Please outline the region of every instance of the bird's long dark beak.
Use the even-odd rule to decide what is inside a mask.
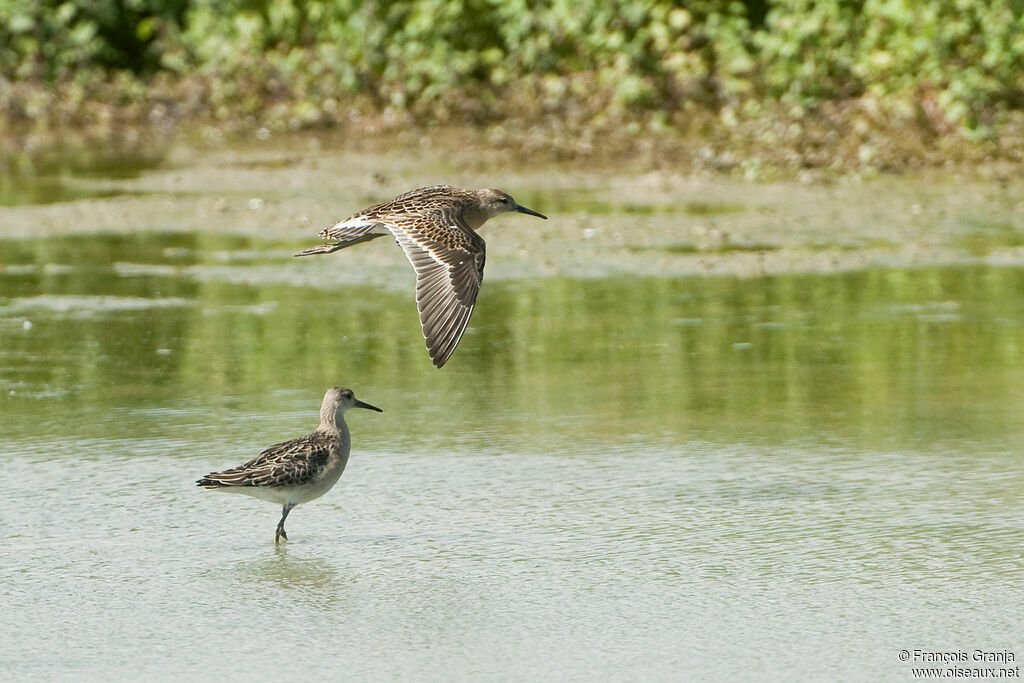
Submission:
[[[354,403],[354,407],[362,408],[372,410],[378,412],[384,412],[379,408],[374,406],[357,399],[356,399]]]
[[[548,217],[538,212],[520,205],[517,205],[517,211],[521,213],[538,217],[546,220]]]

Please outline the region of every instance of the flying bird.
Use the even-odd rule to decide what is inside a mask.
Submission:
[[[326,254],[389,234],[393,236],[416,271],[416,297],[420,321],[428,352],[435,366],[439,368],[445,364],[457,346],[469,322],[482,281],[485,258],[485,242],[476,232],[487,220],[503,213],[518,212],[546,219],[543,214],[519,205],[508,193],[495,189],[464,189],[439,185],[415,189],[391,200],[367,208],[323,230],[320,237],[334,242],[304,250],[295,256]]]

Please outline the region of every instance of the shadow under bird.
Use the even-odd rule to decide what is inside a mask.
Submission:
[[[343,413],[353,407],[382,412],[379,408],[358,400],[349,388],[334,387],[326,391],[320,411],[320,424],[312,434],[271,446],[260,453],[257,457],[238,467],[209,474],[197,481],[198,486],[209,489],[242,493],[283,506],[282,516],[275,532],[275,545],[287,538],[284,527],[287,516],[296,505],[313,500],[323,495],[335,485],[345,469],[350,453],[350,434]]]
[[[295,256],[326,254],[389,234],[393,236],[416,271],[416,297],[420,320],[428,352],[435,366],[441,368],[456,348],[469,322],[482,281],[485,258],[485,242],[476,232],[487,220],[503,213],[518,212],[546,219],[543,214],[519,205],[509,194],[497,189],[464,189],[447,186],[431,186],[416,189],[388,201],[370,207],[321,231],[320,237],[335,242],[304,250]]]

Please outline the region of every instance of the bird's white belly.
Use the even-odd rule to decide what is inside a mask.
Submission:
[[[335,224],[332,228],[336,230],[341,229],[347,229],[364,228],[371,223],[366,216],[357,215],[346,220]],[[369,232],[372,234],[389,234],[390,232],[385,223],[377,222],[372,222],[373,228]]]
[[[305,484],[294,486],[234,486],[224,487],[216,490],[242,493],[263,500],[281,505],[291,504],[295,505],[313,500],[322,496],[334,486],[343,472],[348,459],[346,453],[346,457],[338,458],[336,462],[331,464],[315,479]]]

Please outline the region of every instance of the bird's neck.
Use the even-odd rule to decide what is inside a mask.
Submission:
[[[488,212],[482,210],[475,206],[472,205],[463,207],[462,213],[462,217],[466,224],[474,231],[478,230],[492,215]]]
[[[348,436],[348,427],[341,414],[336,415],[321,415],[321,419],[320,424],[317,429],[321,432],[326,434]]]

